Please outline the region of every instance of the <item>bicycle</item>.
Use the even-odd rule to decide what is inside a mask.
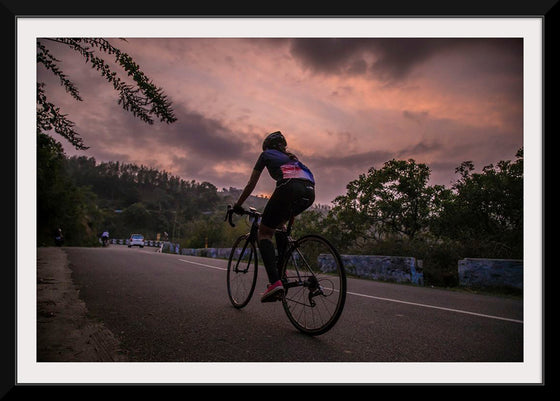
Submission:
[[[292,324],[300,331],[309,335],[320,335],[331,329],[341,316],[346,297],[346,276],[341,257],[333,245],[325,238],[319,235],[309,234],[296,239],[290,237],[294,219],[292,215],[284,232],[287,239],[286,249],[279,256],[280,275],[285,290],[281,299],[284,310]],[[251,299],[256,286],[258,271],[257,237],[261,214],[252,207],[242,213],[253,220],[249,232],[237,238],[233,245],[229,256],[227,270],[227,287],[229,300],[235,308],[241,309],[247,305]],[[232,227],[236,227],[232,220],[233,210],[229,205],[225,218]]]

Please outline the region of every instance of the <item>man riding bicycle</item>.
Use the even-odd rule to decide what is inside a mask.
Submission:
[[[108,231],[104,231],[101,236],[101,239],[103,246],[106,246],[108,242],[109,238],[109,233]]]
[[[261,302],[269,302],[277,300],[284,292],[277,265],[274,245],[272,239],[274,234],[279,254],[284,251],[287,241],[284,233],[275,230],[283,227],[290,218],[301,213],[312,205],[315,199],[315,181],[312,173],[295,155],[287,151],[287,143],[285,138],[279,130],[268,135],[263,142],[262,151],[255,165],[249,180],[238,200],[233,207],[233,211],[239,214],[243,212],[242,204],[250,196],[256,185],[265,166],[270,175],[276,182],[276,187],[263,212],[258,234],[259,247],[270,283],[261,298]]]

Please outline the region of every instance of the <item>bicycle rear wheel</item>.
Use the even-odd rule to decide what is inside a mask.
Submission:
[[[301,238],[294,243],[289,251],[283,270],[283,279],[285,283],[285,295],[282,300],[285,311],[290,321],[298,330],[311,335],[320,335],[331,329],[340,317],[344,306],[346,295],[346,277],[341,258],[337,250],[323,237],[316,235],[308,235]]]
[[[248,304],[253,294],[256,284],[258,268],[258,261],[257,252],[253,243],[249,239],[249,233],[238,238],[232,247],[228,262],[227,275],[227,283],[228,297],[235,308],[242,308]]]

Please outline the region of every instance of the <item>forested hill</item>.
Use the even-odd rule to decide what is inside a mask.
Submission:
[[[210,183],[206,182],[187,181],[163,171],[141,165],[116,162],[96,163],[95,158],[73,157],[67,160],[67,171],[74,184],[80,186],[89,186],[98,198],[98,204],[100,208],[115,210],[123,210],[136,203],[142,203],[146,209],[160,211],[181,209],[185,213],[185,217],[212,210],[218,201],[217,188]]]
[[[199,233],[197,239],[193,240],[194,231],[204,231],[210,226],[223,222],[226,206],[236,201],[241,190],[233,188],[219,190],[212,183],[185,180],[168,172],[132,163],[112,162],[99,163],[92,157],[67,157],[58,143],[45,135],[39,135],[37,182],[37,245],[53,245],[55,229],[61,228],[65,237],[64,245],[96,245],[101,232],[108,230],[112,238],[126,238],[132,233],[141,233],[148,239],[154,239],[166,232],[172,240],[188,242],[195,242],[197,246],[204,245],[209,233]],[[262,210],[267,198],[251,196],[246,203]]]
[[[232,188],[219,190],[216,186],[208,182],[189,181],[161,170],[131,163],[111,162],[97,163],[95,159],[81,156],[68,158],[65,163],[67,175],[75,186],[88,188],[95,196],[95,202],[104,215],[103,226],[110,230],[112,236],[126,237],[132,232],[141,232],[148,237],[155,238],[158,233],[166,232],[171,236],[184,230],[184,225],[204,215],[224,214],[226,205],[234,202],[240,194],[240,189]],[[266,202],[266,198],[252,196],[246,203],[261,209]]]

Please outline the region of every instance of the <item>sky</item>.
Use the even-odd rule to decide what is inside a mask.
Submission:
[[[52,73],[37,66],[37,80],[46,84],[47,98],[67,114],[89,149],[76,151],[60,135],[52,135],[62,142],[67,156],[81,155],[95,158],[97,162],[117,161],[147,166],[167,171],[186,180],[207,181],[219,188],[243,188],[260,153],[262,141],[268,133],[279,130],[286,136],[289,150],[311,169],[316,179],[316,203],[328,205],[338,196],[346,194],[346,185],[372,167],[379,169],[390,159],[409,160],[427,164],[431,170],[430,184],[450,187],[458,177],[454,170],[464,161],[473,161],[476,171],[502,160],[515,160],[515,154],[523,145],[523,38],[327,38],[299,37],[273,38],[106,38],[115,46],[130,55],[154,84],[162,88],[171,102],[177,121],[172,124],[157,122],[149,126],[117,105],[117,92],[76,53],[63,46],[47,41],[42,41],[60,61],[59,66],[79,90],[83,101],[79,102],[66,93]],[[253,194],[270,195],[275,186],[272,179],[264,172]],[[109,61],[112,56],[98,54]]]

